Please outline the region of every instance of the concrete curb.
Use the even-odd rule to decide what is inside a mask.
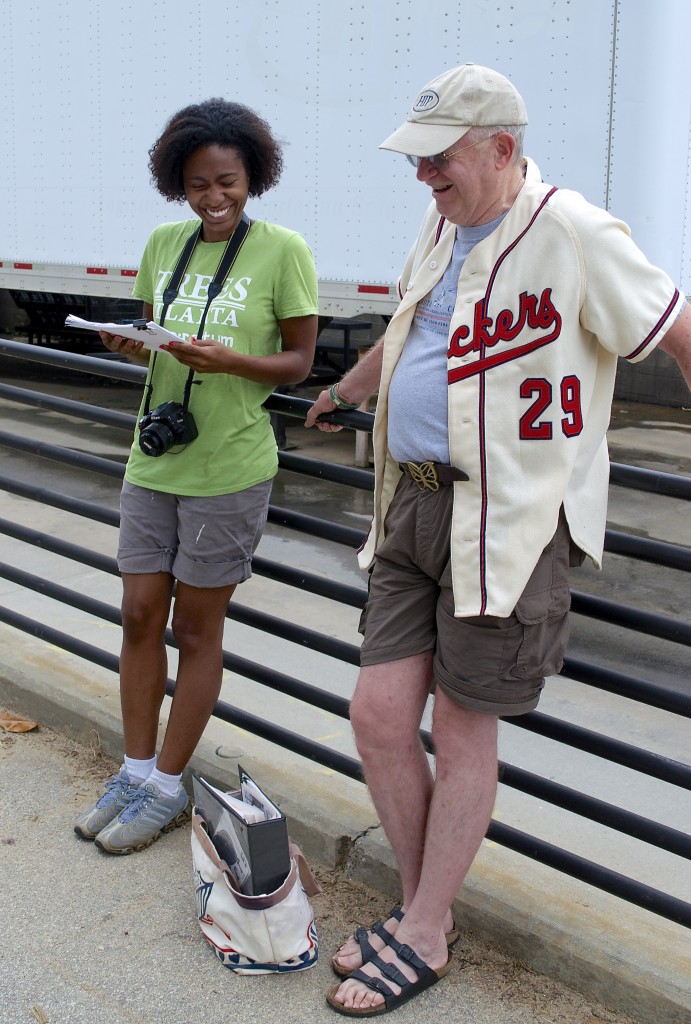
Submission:
[[[686,1024],[691,1018],[691,968],[688,931],[486,841],[453,908],[459,926],[539,972],[548,975],[645,1024]],[[312,860],[369,884],[396,899],[399,893],[393,857],[363,786],[315,767],[296,755],[277,766],[272,745],[232,726],[213,722],[189,766],[215,783],[227,787],[239,760],[275,798],[288,817],[291,836]],[[81,742],[95,743],[116,759],[122,756],[122,735],[116,679],[105,673],[89,675],[85,662],[42,644],[0,625],[0,701]]]

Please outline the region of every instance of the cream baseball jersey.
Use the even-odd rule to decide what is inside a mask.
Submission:
[[[606,439],[618,356],[637,362],[653,351],[686,302],[664,271],[651,265],[632,240],[627,226],[573,192],[543,184],[537,165],[527,159],[525,186],[499,227],[472,250],[462,267],[449,331],[447,388],[450,461],[469,475],[469,481],[455,482],[451,543],[452,576],[456,616],[511,614],[543,549],[553,537],[562,504],[573,540],[600,568],[606,519],[609,466]],[[456,227],[440,217],[432,203],[400,279],[401,302],[387,329],[374,434],[375,474],[374,519],[359,559],[363,568],[371,564],[400,472],[387,447],[387,395],[392,373],[404,345],[417,303],[442,276],[452,252]]]

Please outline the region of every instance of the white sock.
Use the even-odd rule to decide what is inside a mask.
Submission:
[[[125,755],[124,760],[126,770],[131,781],[140,784],[147,780],[154,769],[156,765],[156,755],[149,759],[142,760],[131,758]]]
[[[173,775],[167,774],[160,771],[155,767],[146,781],[155,784],[161,794],[167,797],[172,797],[177,795],[180,786],[181,778],[181,774]]]

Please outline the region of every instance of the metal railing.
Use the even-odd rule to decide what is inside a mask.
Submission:
[[[500,822],[492,820],[487,836],[495,842],[684,926],[691,927],[691,904]],[[691,860],[691,835],[501,761],[498,775],[500,783],[687,860]],[[506,720],[515,726],[686,790],[691,790],[691,766],[536,711]],[[649,680],[568,656],[562,674],[586,685],[685,718],[691,718],[691,691],[682,693]],[[363,780],[358,760],[219,700],[215,716],[354,779]],[[691,646],[691,623],[574,591],[571,606],[576,613],[687,647]],[[357,646],[233,602],[227,611],[228,618],[353,666],[358,664]],[[224,650],[223,666],[239,675],[347,720],[348,699]],[[48,350],[0,339],[0,355],[127,381],[142,381],[144,370],[121,362]],[[355,608],[364,606],[366,591],[261,557],[253,558],[253,572],[287,586]],[[0,398],[128,430],[134,424],[133,416],[0,383]],[[691,572],[691,549],[608,529],[605,550],[687,573]],[[2,431],[0,444],[12,450],[37,455],[83,471],[121,478],[124,467],[115,461]],[[119,626],[120,610],[8,564],[0,563],[0,577]],[[116,576],[116,560],[66,540],[31,529],[21,523],[0,519],[0,533]],[[0,621],[117,673],[118,657],[5,607],[0,607]],[[0,475],[0,487],[10,493],[116,527],[118,513],[90,502]],[[270,523],[356,549],[364,539],[361,531],[291,510],[271,505]],[[619,485],[691,501],[691,479],[613,463],[611,479]],[[282,452],[278,455],[282,469],[365,490],[372,490],[372,473]],[[266,407],[284,416],[303,418],[311,403],[295,397],[273,394]],[[366,413],[334,413],[333,420],[354,429],[371,430],[372,417]],[[423,742],[431,752],[431,736],[423,731]],[[166,692],[173,693],[174,683],[169,679]],[[169,629],[165,642],[175,646]]]

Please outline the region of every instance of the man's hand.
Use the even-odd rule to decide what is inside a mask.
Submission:
[[[382,337],[363,359],[359,361],[338,384],[338,394],[345,402],[361,404],[378,390],[381,373],[384,337]],[[343,429],[340,425],[324,422],[318,422],[318,416],[335,411],[337,407],[331,398],[329,389],[321,392],[308,413],[305,422],[305,427],[317,426],[321,430],[327,432],[335,432]]]
[[[339,425],[322,421],[318,421],[317,417],[323,414],[335,411],[337,408],[331,398],[329,388],[320,393],[307,414],[304,426],[307,427],[317,426],[321,431],[328,432],[336,432],[344,429]]]
[[[669,329],[659,344],[659,348],[675,358],[691,391],[691,307],[687,304],[675,322]]]

